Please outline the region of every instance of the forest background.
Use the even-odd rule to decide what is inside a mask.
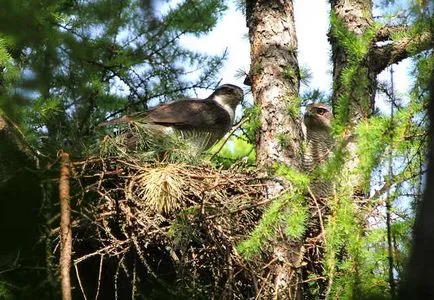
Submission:
[[[75,299],[91,294],[107,299],[124,294],[132,298],[157,299],[162,297],[239,298],[278,296],[288,298],[367,298],[390,299],[396,297],[403,282],[411,245],[415,212],[421,202],[427,167],[429,78],[432,68],[433,2],[426,1],[367,1],[294,1],[263,1],[229,2],[216,0],[198,1],[59,1],[3,0],[0,15],[0,105],[1,112],[0,185],[2,247],[0,261],[0,299],[58,299],[65,291],[59,266],[59,223],[61,219],[58,188],[62,153],[68,153],[72,160],[71,191],[73,250],[72,294]],[[96,195],[102,190],[88,182],[87,158],[100,154],[99,150],[105,133],[95,127],[102,121],[188,96],[204,97],[220,83],[240,84],[248,95],[238,113],[238,129],[221,151],[218,146],[211,151],[211,165],[202,166],[206,172],[239,172],[249,182],[265,184],[267,193],[252,190],[252,206],[245,202],[217,213],[214,207],[205,213],[199,190],[189,198],[194,204],[181,209],[169,217],[153,212],[151,219],[164,241],[128,227],[117,219],[115,225],[99,218],[112,209]],[[302,110],[311,101],[328,103],[334,110],[333,134],[336,140],[333,159],[315,174],[302,174],[303,141],[300,134]],[[334,182],[334,196],[319,204],[307,189],[314,177]],[[215,235],[218,228],[195,221],[219,216],[226,225],[221,236]],[[92,164],[94,174],[103,174],[107,198],[111,192],[110,170]],[[228,180],[225,196],[209,196],[227,204],[243,186],[231,186]],[[245,212],[237,225],[227,221],[231,213]],[[211,259],[199,260],[205,267],[197,269],[197,253],[221,262],[214,265]],[[268,48],[267,39],[276,40],[284,53]],[[129,174],[140,171],[153,172],[151,167],[136,164]],[[213,254],[213,245],[224,244],[229,250]],[[179,281],[184,269],[191,271],[192,279]],[[171,265],[159,268],[155,261],[170,260]],[[116,195],[112,199],[117,211],[122,196]],[[330,18],[315,13],[328,7]],[[99,265],[97,274],[83,274]],[[262,174],[265,169],[266,176],[260,178],[245,174]],[[227,32],[236,33],[236,38],[228,40]],[[110,155],[122,157],[121,153],[110,150]],[[317,45],[331,45],[322,52]],[[313,38],[313,42],[304,42],[306,36]],[[211,31],[223,27],[222,34]],[[194,175],[206,181],[203,173]],[[110,237],[116,241],[107,248]],[[147,250],[148,241],[155,247]],[[244,85],[247,76],[251,86]],[[96,254],[102,259],[93,261]]]

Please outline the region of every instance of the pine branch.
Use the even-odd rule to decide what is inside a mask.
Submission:
[[[433,48],[432,34],[429,32],[425,32],[415,37],[410,37],[406,36],[401,39],[383,45],[373,44],[369,50],[366,59],[367,64],[369,68],[378,74],[390,65],[397,63],[417,53]],[[374,41],[386,41],[391,40],[391,35],[394,33],[404,29],[404,26],[395,26],[387,27],[387,26],[380,29],[375,36]]]
[[[4,184],[17,173],[25,168],[37,169],[39,166],[39,160],[41,157],[40,153],[29,144],[28,144],[19,128],[8,118],[4,115],[0,113],[0,184]]]

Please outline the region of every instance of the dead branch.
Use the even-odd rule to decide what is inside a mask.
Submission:
[[[273,258],[273,243],[266,244],[257,258],[248,260],[238,254],[236,248],[239,243],[246,240],[260,220],[264,210],[274,199],[267,199],[264,192],[267,183],[274,180],[256,171],[235,169],[219,170],[207,165],[189,165],[185,163],[142,162],[124,157],[101,157],[73,163],[77,175],[71,183],[73,203],[81,203],[71,211],[75,217],[71,225],[74,229],[73,260],[77,275],[76,285],[83,297],[91,291],[102,299],[106,297],[130,298],[141,290],[144,283],[162,287],[167,295],[180,295],[186,291],[191,297],[203,298],[245,299],[263,295],[272,295],[275,288],[274,283],[281,281],[274,276],[276,269],[281,266],[304,267],[307,261],[319,255],[322,244],[323,222],[317,220],[325,209],[320,201],[308,201],[309,209],[316,212],[313,221],[318,224],[317,232],[312,232],[309,236],[321,235],[315,239],[309,239],[292,261],[284,258],[284,266],[281,260]],[[55,239],[59,231],[54,229],[51,238]],[[316,267],[310,263],[308,269],[314,271]],[[89,263],[93,267],[90,273],[87,267]],[[279,239],[285,239],[282,232]]]
[[[70,175],[70,161],[68,153],[62,151],[59,153],[60,161],[59,193],[60,209],[60,233],[61,237],[60,264],[60,275],[62,295],[62,300],[72,300],[71,291],[71,286],[70,273],[71,261],[72,239],[70,211],[70,185],[69,181]]]

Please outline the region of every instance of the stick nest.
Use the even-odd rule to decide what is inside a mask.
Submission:
[[[83,295],[98,295],[103,299],[110,299],[117,295],[119,300],[132,297],[148,299],[188,299],[197,298],[246,299],[258,294],[256,281],[261,270],[254,262],[245,260],[237,253],[236,244],[246,239],[260,219],[266,200],[263,195],[264,179],[253,171],[227,170],[217,170],[209,166],[194,166],[182,164],[154,162],[150,163],[138,163],[114,157],[110,158],[94,158],[74,164],[76,179],[73,189],[75,193],[73,204],[76,208],[73,217],[73,256],[78,289]]]

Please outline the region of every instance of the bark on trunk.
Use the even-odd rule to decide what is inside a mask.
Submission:
[[[61,151],[59,156],[60,162],[59,192],[60,210],[60,234],[61,238],[60,249],[60,260],[59,264],[60,270],[60,278],[61,284],[62,300],[72,300],[71,290],[70,269],[71,265],[72,243],[71,220],[70,216],[71,212],[70,205],[70,159],[68,153]]]
[[[261,109],[260,119],[261,125],[257,137],[257,161],[260,167],[269,167],[276,163],[282,163],[289,166],[299,167],[301,160],[300,142],[301,134],[299,116],[289,114],[292,107],[299,108],[296,101],[299,89],[299,72],[296,54],[297,44],[294,21],[294,14],[292,1],[268,0],[259,0],[250,2],[252,11],[249,19],[249,38],[251,46],[251,81],[252,91],[255,102]]]
[[[347,129],[347,136],[346,149],[349,155],[344,167],[347,186],[354,187],[353,193],[363,197],[366,191],[362,191],[360,187],[361,183],[360,177],[355,172],[359,162],[357,154],[357,139],[351,138],[352,128],[371,115],[374,109],[375,101],[375,94],[377,86],[377,73],[366,64],[362,62],[354,62],[341,40],[333,34],[333,27],[330,37],[332,49],[333,73],[333,92],[332,103],[334,112],[339,111],[341,118],[341,122]],[[363,35],[373,24],[372,7],[372,0],[335,0],[331,2],[332,14],[335,14],[337,21],[341,24],[332,24],[332,27],[342,25],[352,34],[361,39]],[[357,65],[357,81],[354,77],[350,83],[344,84],[343,75],[344,70],[354,63]]]
[[[359,94],[359,87],[357,90],[348,90],[342,83],[342,71],[347,67],[350,60],[347,51],[337,38],[331,35],[330,39],[332,48],[333,72],[333,79],[334,85],[332,102],[335,110],[339,102],[343,95],[349,93],[350,102],[348,108],[348,120],[350,124],[356,124],[371,114],[373,107],[377,83],[376,80],[376,73],[369,69],[367,65],[361,65],[359,74],[363,77],[353,83],[359,85],[364,82],[365,88],[365,94]],[[373,23],[372,8],[372,2],[369,0],[336,0],[331,1],[332,11],[338,20],[344,24],[348,31],[353,33],[360,38]]]
[[[272,0],[253,0],[246,3],[247,19],[251,49],[251,61],[250,80],[254,102],[260,107],[260,126],[257,136],[257,142],[256,146],[258,167],[262,169],[269,169],[277,163],[282,164],[299,169],[302,161],[301,144],[302,136],[300,119],[297,113],[289,113],[299,110],[299,105],[297,100],[299,88],[299,72],[296,54],[297,44],[292,1]],[[259,296],[265,299],[301,299],[300,281],[298,269],[302,242],[289,241],[283,235],[273,246],[272,258],[266,265],[273,279],[270,278],[261,284],[269,287]],[[271,198],[277,196],[282,190],[284,186],[271,183],[267,186],[267,196]]]

